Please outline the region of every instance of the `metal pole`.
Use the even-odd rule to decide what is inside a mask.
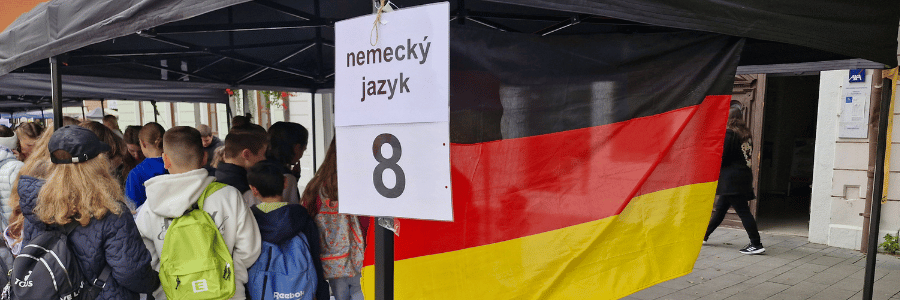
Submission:
[[[177,126],[176,119],[176,111],[177,107],[174,102],[169,102],[169,106],[170,112],[171,122],[170,127],[174,127]]]
[[[465,25],[467,14],[465,2],[465,0],[460,0],[456,3],[458,4],[457,15],[457,20],[456,20],[459,25]]]
[[[241,116],[246,116],[249,112],[250,114],[250,106],[249,91],[246,89],[242,89],[242,96],[243,94],[242,101],[242,111]]]
[[[375,228],[375,300],[394,300],[394,233],[391,231],[379,225],[376,217]]]
[[[884,78],[882,88],[882,99],[879,114],[879,118],[878,143],[877,147],[875,172],[873,198],[870,214],[870,219],[865,272],[863,294],[862,300],[871,300],[873,295],[874,280],[878,241],[882,199],[884,188],[884,166],[886,147],[888,119],[892,112],[890,111],[892,84],[891,80]]]
[[[317,90],[313,90],[311,94],[312,98],[311,105],[312,128],[311,129],[312,134],[309,135],[312,137],[312,141],[313,149],[312,147],[313,167],[313,174],[315,174],[317,170],[318,165],[317,156],[316,121],[316,107],[315,103],[316,95]],[[324,147],[328,147],[326,144]]]
[[[59,70],[57,56],[50,57],[51,83],[52,105],[54,116],[54,129],[62,128],[62,118],[59,116],[62,116],[61,91],[61,75]],[[42,113],[43,115],[43,108]]]
[[[231,120],[233,117],[232,109],[231,104],[231,99],[228,99],[230,100],[226,102],[226,117],[227,119],[226,121],[229,131],[231,127]]]
[[[154,118],[154,122],[157,123],[158,123],[158,116],[159,114],[155,99],[154,101],[153,99],[151,102],[152,108],[153,106]]]
[[[881,98],[881,90],[884,88],[878,80],[873,77],[870,83],[871,92],[869,114],[871,117],[868,123],[868,143],[869,145],[867,178],[866,185],[866,192],[864,208],[863,219],[863,224],[862,234],[863,238],[860,247],[860,253],[867,254],[868,246],[869,226],[871,214],[869,210],[872,207],[875,172],[876,158],[877,153],[879,120],[878,116],[881,105],[881,101],[889,101]]]

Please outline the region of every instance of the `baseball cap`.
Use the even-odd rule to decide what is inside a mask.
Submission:
[[[63,164],[85,162],[95,157],[101,153],[110,151],[111,147],[107,144],[101,141],[98,136],[88,129],[74,125],[70,125],[57,129],[52,135],[48,144],[48,149],[51,154],[51,161],[56,164]],[[72,157],[69,160],[59,159],[53,155],[54,151],[62,150],[68,153]]]

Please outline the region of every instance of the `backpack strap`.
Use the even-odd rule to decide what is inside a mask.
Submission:
[[[218,182],[211,182],[204,190],[197,201],[196,208],[201,209],[204,207],[205,200],[212,194],[228,185]]]
[[[105,288],[106,283],[108,280],[111,273],[111,268],[108,264],[103,269],[99,275],[92,283],[91,287],[89,287],[89,295],[99,295],[101,291]],[[81,225],[77,221],[73,220],[65,225],[57,225],[56,228],[61,232],[67,236],[77,228]]]
[[[107,283],[111,272],[111,267],[108,265],[106,265],[99,275],[90,285],[87,289],[83,291],[82,296],[83,294],[84,299],[95,299],[101,294]]]
[[[202,209],[206,198],[215,192],[227,186],[227,184],[222,183],[214,181],[207,185],[203,192],[195,203],[185,211],[183,215],[187,215],[192,211],[198,209]]]
[[[106,265],[98,277],[94,280],[92,284],[92,288],[96,288],[101,289],[105,288],[106,282],[107,282],[111,272],[111,269],[109,265]]]
[[[67,236],[73,232],[75,228],[79,227],[80,225],[77,221],[73,220],[70,220],[72,221],[68,223],[63,225],[57,225],[55,226],[57,230],[61,232],[65,235]]]

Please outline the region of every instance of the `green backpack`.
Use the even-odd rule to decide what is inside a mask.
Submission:
[[[168,299],[227,299],[233,297],[235,290],[233,259],[222,236],[213,220],[207,212],[203,210],[204,202],[208,196],[226,186],[222,183],[214,182],[207,186],[196,204],[182,216],[174,219],[170,225],[165,236],[160,261],[159,279]]]

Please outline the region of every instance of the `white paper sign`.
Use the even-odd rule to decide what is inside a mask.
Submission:
[[[339,212],[359,215],[390,216],[434,220],[453,220],[450,182],[448,128],[447,123],[414,123],[360,126],[337,127],[338,183],[340,198]]]
[[[338,184],[341,213],[449,221],[453,221],[449,151],[449,4],[445,2],[415,7],[382,14],[377,37],[372,29],[376,15],[364,16],[336,23],[335,110]]]
[[[336,115],[335,126],[346,126],[395,123],[449,122],[448,104],[449,70],[449,3],[444,2],[404,9],[382,14],[381,23],[377,31],[377,44],[373,26],[375,15],[369,15],[335,23],[336,38],[335,43],[335,81],[336,97],[341,97],[335,104]]]

